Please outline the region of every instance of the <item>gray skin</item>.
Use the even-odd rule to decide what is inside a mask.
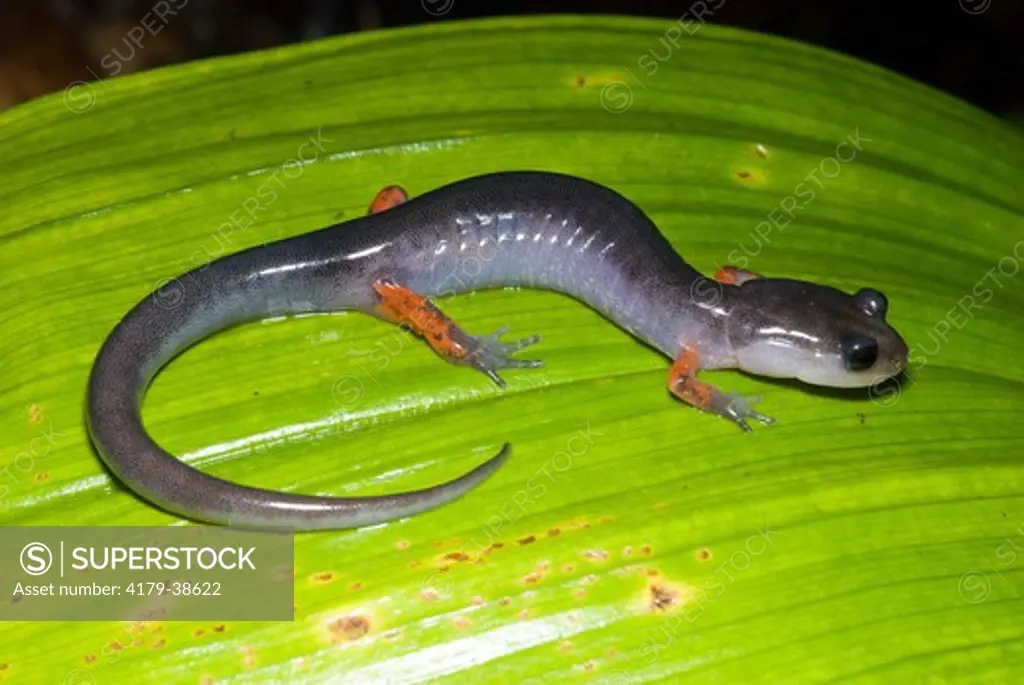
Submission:
[[[866,288],[853,296],[827,286],[781,279],[755,279],[736,286],[710,281],[686,263],[639,208],[609,188],[575,177],[542,172],[502,172],[458,181],[383,212],[226,256],[179,278],[173,300],[159,291],[140,302],[115,326],[96,358],[89,381],[87,417],[92,440],[105,464],[134,492],[166,510],[193,520],[251,528],[304,530],[360,527],[414,515],[458,498],[493,474],[508,457],[508,443],[496,456],[457,479],[427,489],[385,496],[346,498],[301,495],[248,487],[204,474],[163,451],[145,432],[139,412],[144,393],[158,370],[191,345],[236,324],[289,314],[354,310],[371,313],[379,298],[371,285],[385,279],[429,297],[489,288],[516,286],[553,290],[577,298],[644,342],[674,358],[687,348],[699,353],[700,369],[739,368],[753,373],[836,387],[864,387],[899,373],[906,363],[907,345],[885,321],[885,296]],[[477,337],[456,331],[473,350],[466,362],[502,385],[497,369],[540,364],[509,357],[537,337],[506,344],[499,333]],[[707,410],[730,419],[749,431],[745,418],[772,421],[750,408],[748,399],[716,392]],[[850,361],[851,342],[876,342],[877,357]]]

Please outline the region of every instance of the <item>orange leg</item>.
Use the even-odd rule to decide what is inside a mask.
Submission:
[[[741,285],[745,282],[760,277],[754,272],[734,266],[729,265],[719,268],[714,275],[714,280],[724,284],[737,285]]]
[[[745,419],[753,418],[767,425],[773,423],[773,419],[758,412],[749,406],[760,398],[749,398],[723,393],[715,387],[696,378],[696,374],[700,368],[700,354],[695,348],[687,347],[677,356],[669,370],[667,382],[669,391],[684,402],[699,409],[724,417],[734,422],[743,430],[747,432],[752,430]]]
[[[685,402],[702,410],[707,410],[710,405],[714,387],[696,379],[695,375],[699,368],[699,355],[694,348],[685,348],[681,354],[676,358],[670,368],[667,381],[668,387],[671,392]]]
[[[368,209],[368,214],[376,214],[387,210],[408,201],[408,195],[402,187],[397,185],[390,185],[378,192]]]
[[[388,280],[380,280],[373,284],[373,289],[380,298],[373,312],[381,318],[396,324],[405,326],[424,339],[438,355],[453,364],[470,366],[484,373],[500,387],[505,387],[505,383],[496,372],[501,368],[539,367],[543,364],[539,361],[512,359],[509,355],[539,340],[536,335],[510,343],[499,340],[507,328],[502,328],[490,335],[476,336],[467,334],[428,299],[411,290]]]

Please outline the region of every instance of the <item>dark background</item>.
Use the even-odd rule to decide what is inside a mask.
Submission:
[[[958,96],[997,115],[1021,121],[1024,117],[1024,0],[726,0],[710,21],[771,33],[828,47],[884,66]],[[170,0],[173,6],[185,5],[156,36],[147,35],[123,73],[214,55],[222,55],[375,28],[498,15],[552,13],[593,13],[641,15],[676,19],[685,13],[693,1],[640,0]],[[115,47],[126,55],[125,36],[158,0],[0,0],[0,109],[63,88],[70,82],[108,75],[99,61]],[[439,17],[430,14],[447,6],[451,9]]]

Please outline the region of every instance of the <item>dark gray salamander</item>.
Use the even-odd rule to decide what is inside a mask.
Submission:
[[[419,513],[457,498],[490,476],[507,458],[508,444],[497,455],[460,478],[425,490],[378,497],[346,498],[301,495],[247,487],[202,473],[166,453],[147,434],[139,416],[142,397],[157,371],[189,346],[236,324],[290,314],[352,310],[374,313],[382,298],[372,285],[387,281],[427,297],[498,287],[517,286],[554,290],[578,298],[636,337],[676,360],[688,358],[690,375],[699,369],[738,368],[768,376],[798,378],[817,385],[861,387],[898,373],[905,363],[906,345],[885,320],[885,297],[867,288],[853,295],[814,283],[758,277],[727,285],[705,278],[685,262],[639,208],[609,188],[562,174],[523,171],[490,174],[456,182],[382,212],[227,256],[180,277],[173,308],[155,294],[141,301],[116,325],[99,352],[89,380],[87,413],[90,433],[100,456],[120,479],[143,498],[175,514],[201,521],[247,527],[303,530],[365,526]],[[475,353],[473,365],[497,380],[497,368],[529,365],[506,355],[522,346],[502,343],[496,335],[475,338],[456,331]],[[712,390],[711,398],[700,404],[684,393],[683,399],[747,427],[746,417],[769,421],[741,398]]]

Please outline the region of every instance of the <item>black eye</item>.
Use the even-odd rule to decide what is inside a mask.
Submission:
[[[867,336],[856,334],[844,337],[841,344],[844,363],[847,369],[851,371],[861,371],[871,368],[877,360],[878,352],[878,346],[875,340]]]
[[[885,316],[887,309],[887,299],[884,294],[876,290],[868,288],[865,288],[858,291],[854,296],[856,304],[862,311],[872,316]]]

